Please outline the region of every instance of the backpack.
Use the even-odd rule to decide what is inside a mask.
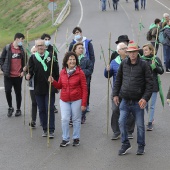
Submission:
[[[150,29],[147,33],[146,38],[149,42],[152,38],[152,29]]]
[[[159,41],[161,44],[165,44],[166,40],[165,41],[166,38],[164,33],[164,29],[161,29],[159,32]]]

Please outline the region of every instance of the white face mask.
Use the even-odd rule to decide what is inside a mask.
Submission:
[[[48,40],[45,41],[45,46],[49,46],[50,45],[50,41]]]
[[[75,34],[75,38],[77,41],[81,39],[81,35],[77,34],[76,36]]]

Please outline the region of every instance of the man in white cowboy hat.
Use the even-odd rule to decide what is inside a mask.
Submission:
[[[137,137],[138,149],[136,154],[139,155],[143,155],[145,151],[144,152],[145,142],[145,137],[144,114],[144,109],[148,100],[150,99],[152,92],[153,82],[153,78],[148,64],[138,56],[138,52],[139,50],[138,45],[134,43],[130,43],[127,49],[127,53],[129,57],[123,60],[120,65],[118,71],[116,78],[116,81],[114,85],[113,94],[113,99],[116,105],[119,106],[120,112],[119,122],[119,126],[121,134],[121,138],[122,146],[118,154],[120,155],[124,155],[131,147],[128,137],[126,125],[128,115],[131,113],[134,115],[136,121],[137,129]],[[122,100],[119,104],[119,95],[122,99]]]

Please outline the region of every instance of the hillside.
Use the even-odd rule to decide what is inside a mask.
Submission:
[[[21,32],[25,34],[26,35],[27,30],[28,32],[28,39],[30,40],[35,38],[40,37],[41,34],[45,32],[50,34],[54,32],[55,29],[56,31],[56,27],[52,26],[52,21],[51,12],[48,8],[49,0],[0,0],[0,31],[0,48],[1,50],[4,46],[4,45],[12,41],[14,36],[16,32]],[[66,0],[54,0],[57,4],[57,9],[54,13],[54,19],[56,19],[66,2]]]

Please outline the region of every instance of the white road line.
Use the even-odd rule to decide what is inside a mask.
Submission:
[[[157,2],[169,10],[170,10],[170,8],[169,8],[165,5],[159,1],[158,0],[154,0]]]
[[[81,0],[79,0],[80,7],[81,9],[81,13],[79,21],[77,25],[78,26],[80,26],[81,23],[83,18],[83,8]],[[66,47],[66,43],[68,42],[64,42],[59,48],[59,51],[61,51],[61,50],[65,45]],[[67,40],[71,39],[72,35],[72,33],[71,33],[68,38]]]

